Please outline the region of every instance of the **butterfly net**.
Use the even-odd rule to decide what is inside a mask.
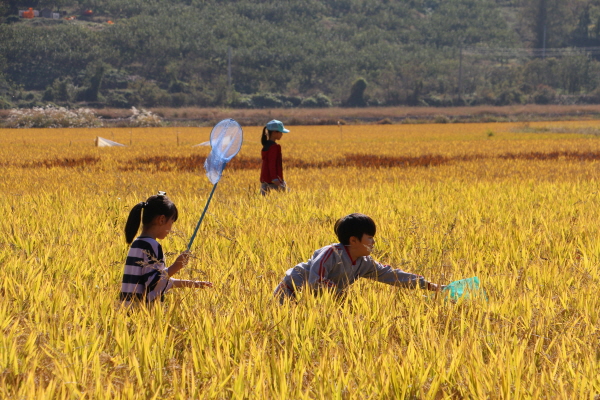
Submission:
[[[218,182],[227,163],[238,153],[241,148],[243,140],[243,132],[241,127],[234,119],[226,119],[221,121],[213,127],[210,137],[211,152],[207,158],[204,165],[208,179],[214,184]]]
[[[461,298],[467,299],[472,297],[481,296],[487,299],[487,295],[485,293],[480,287],[480,282],[478,277],[473,277],[452,282],[444,288],[443,292],[448,293],[450,300],[457,300]]]

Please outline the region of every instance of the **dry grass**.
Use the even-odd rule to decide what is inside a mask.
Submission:
[[[600,391],[599,246],[597,222],[600,218],[599,169],[600,139],[588,132],[598,121],[513,124],[390,125],[315,127],[293,126],[282,142],[286,179],[293,191],[263,198],[258,195],[258,172],[253,164],[248,168],[227,168],[193,249],[196,258],[182,276],[214,281],[215,289],[170,293],[162,306],[126,314],[116,304],[126,251],[122,231],[130,206],[164,189],[181,209],[175,232],[162,242],[170,260],[185,247],[211,187],[198,164],[210,149],[190,146],[208,140],[208,128],[0,130],[0,161],[3,165],[0,254],[0,398],[372,398],[457,399],[594,398]],[[479,276],[490,299],[453,304],[432,299],[419,291],[400,290],[365,280],[354,285],[345,304],[338,304],[331,297],[303,298],[298,304],[274,305],[270,294],[287,268],[309,257],[312,251],[335,240],[331,226],[338,217],[356,210],[371,215],[378,224],[376,259],[443,283],[474,275]],[[248,127],[240,158],[254,164],[260,148],[260,127]],[[431,155],[451,162],[406,167],[395,162]],[[130,145],[124,148],[93,148],[93,138],[98,135]],[[291,159],[318,166],[292,168]],[[137,160],[155,160],[142,169]]]
[[[600,105],[530,105],[496,106],[455,107],[378,107],[356,108],[341,108],[337,107],[320,109],[305,109],[301,108],[287,109],[239,110],[200,108],[157,108],[152,110],[167,118],[185,118],[208,121],[222,119],[229,116],[237,120],[260,120],[257,125],[275,118],[285,121],[299,121],[295,124],[305,124],[310,121],[314,124],[335,124],[341,120],[349,124],[356,120],[361,121],[380,122],[386,119],[398,122],[407,118],[432,120],[441,115],[453,118],[473,117],[478,118],[487,116],[504,117],[556,118],[562,116],[569,116],[582,117],[600,114]]]
[[[225,118],[233,118],[245,125],[263,125],[270,120],[276,118],[293,125],[326,125],[371,123],[376,124],[442,122],[504,122],[511,121],[576,120],[596,119],[600,113],[600,105],[529,105],[457,107],[398,107],[334,108],[314,109],[297,108],[289,109],[254,109],[250,110],[236,109],[187,107],[183,108],[174,108],[158,107],[150,110],[165,118],[165,122],[173,126],[197,125],[210,126]],[[96,110],[98,115],[104,119],[107,124],[127,124],[132,112],[128,109],[116,109],[107,108]],[[8,117],[9,110],[0,110],[0,120]]]

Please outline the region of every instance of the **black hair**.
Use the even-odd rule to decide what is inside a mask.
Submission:
[[[266,145],[268,140],[270,140],[271,134],[276,131],[267,130],[267,129],[266,125],[263,129],[261,137],[261,143],[264,147]]]
[[[174,203],[165,195],[160,194],[149,197],[145,202],[141,202],[135,205],[131,210],[128,217],[125,228],[125,233],[126,241],[129,245],[133,240],[139,229],[140,225],[140,221],[145,226],[151,224],[155,217],[163,215],[168,219],[172,218],[175,222],[178,217],[178,211]]]
[[[351,237],[355,237],[361,240],[363,235],[366,234],[374,237],[376,233],[376,225],[372,218],[366,215],[358,213],[353,213],[338,219],[334,226],[334,230],[338,238],[339,242],[345,245],[348,245]]]

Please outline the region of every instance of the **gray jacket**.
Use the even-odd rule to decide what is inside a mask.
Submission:
[[[352,261],[346,248],[343,244],[339,243],[323,247],[315,251],[313,255],[307,262],[301,263],[286,271],[285,277],[276,290],[276,295],[279,289],[286,289],[285,292],[289,295],[305,286],[315,290],[320,290],[324,288],[329,288],[339,294],[343,294],[346,289],[359,278],[363,277],[399,287],[414,288],[419,287],[423,289],[427,287],[427,281],[421,276],[405,272],[399,269],[395,269],[388,265],[384,265],[374,260],[370,256],[362,257]],[[284,288],[280,288],[283,284]]]

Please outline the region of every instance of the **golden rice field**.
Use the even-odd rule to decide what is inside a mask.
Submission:
[[[180,277],[213,281],[214,289],[172,291],[161,306],[126,313],[117,303],[127,246],[122,232],[131,206],[164,189],[181,210],[174,233],[162,241],[168,261],[185,248],[211,188],[200,166],[210,148],[191,146],[208,140],[208,128],[141,128],[0,130],[1,193],[0,284],[0,397],[27,399],[196,399],[539,399],[596,399],[600,393],[600,179],[600,121],[575,122],[292,127],[282,141],[284,169],[291,192],[258,196],[259,127],[245,127],[246,141],[241,152],[226,170],[193,248],[195,258]],[[428,296],[429,292],[403,290],[365,280],[355,284],[343,304],[328,296],[317,298],[305,296],[296,304],[276,305],[270,295],[286,269],[308,258],[314,250],[336,241],[332,227],[336,219],[353,211],[371,215],[378,224],[376,258],[441,283],[477,275],[490,298],[453,303]],[[92,141],[97,135],[126,144],[126,148],[95,148]]]

